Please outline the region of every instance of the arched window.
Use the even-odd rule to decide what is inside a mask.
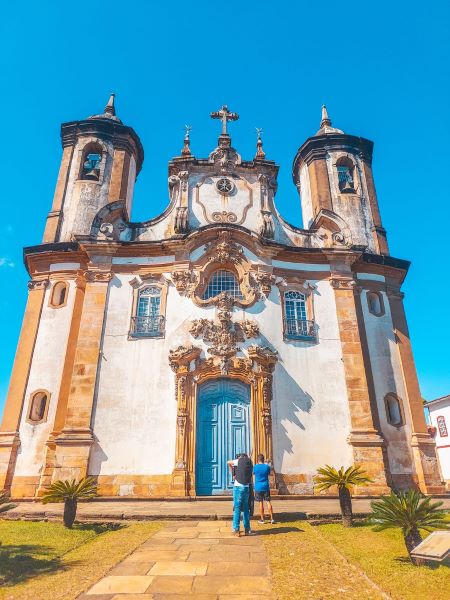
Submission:
[[[82,158],[81,164],[80,179],[91,181],[98,181],[100,176],[100,165],[102,158],[102,149],[100,145],[94,142],[89,144],[84,148]]]
[[[382,316],[384,313],[384,304],[383,299],[380,293],[376,292],[367,292],[367,300],[369,311],[372,314],[376,316]]]
[[[139,289],[137,301],[136,314],[133,318],[133,322],[132,333],[139,335],[154,336],[158,336],[162,334],[164,317],[160,314],[161,298],[161,287],[154,285],[143,287],[140,291]]]
[[[351,193],[355,191],[354,180],[354,164],[349,158],[343,157],[338,160],[336,164],[337,169],[339,190],[343,193]]]
[[[234,298],[242,299],[243,297],[238,281],[235,275],[230,271],[221,269],[214,272],[211,276],[205,291],[203,295],[203,299],[206,300],[213,298],[220,294],[221,292],[225,292]]]
[[[32,394],[28,414],[28,421],[34,424],[42,422],[46,417],[48,406],[48,394],[44,391],[38,391]]]
[[[51,294],[50,303],[51,307],[57,308],[65,305],[67,299],[68,287],[67,282],[59,281],[54,284]]]
[[[388,422],[392,425],[398,427],[403,425],[403,419],[400,401],[395,394],[387,394],[385,398],[385,403],[387,418]]]
[[[314,323],[307,319],[307,313],[306,296],[302,292],[294,290],[284,292],[285,336],[291,338],[311,338],[315,337],[314,328]]]

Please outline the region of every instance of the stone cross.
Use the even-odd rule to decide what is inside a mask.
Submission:
[[[227,106],[223,105],[219,111],[210,113],[211,118],[216,119],[220,119],[222,122],[222,135],[228,135],[227,128],[227,121],[235,121],[239,119],[239,114],[235,113],[229,111]]]

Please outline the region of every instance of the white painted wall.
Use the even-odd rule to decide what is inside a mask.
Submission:
[[[173,374],[168,363],[169,350],[181,345],[202,345],[201,340],[195,340],[189,333],[190,322],[196,318],[215,318],[215,307],[199,308],[189,299],[179,295],[174,286],[170,285],[167,298],[166,333],[163,339],[128,339],[134,289],[129,284],[134,275],[117,275],[110,284],[103,345],[103,358],[99,375],[97,399],[93,423],[96,442],[92,450],[90,473],[104,475],[127,473],[138,474],[170,474],[174,464],[176,424],[176,405]],[[288,474],[299,473],[315,474],[316,468],[328,462],[337,466],[351,464],[351,450],[346,441],[350,428],[350,421],[333,290],[327,282],[319,282],[315,296],[315,314],[319,329],[319,342],[284,341],[279,291],[275,286],[268,300],[261,301],[246,311],[234,310],[234,319],[248,318],[258,321],[262,338],[248,340],[240,345],[244,349],[254,343],[271,346],[279,352],[280,358],[274,374],[273,429],[276,471]]]
[[[405,387],[399,353],[396,342],[387,294],[381,292],[384,304],[385,314],[378,317],[369,312],[367,300],[367,291],[361,279],[362,290],[361,295],[361,301],[376,395],[381,431],[386,442],[390,469],[393,474],[408,474],[413,472],[413,461],[410,447],[411,433],[411,422],[408,399]],[[401,400],[406,423],[401,427],[395,427],[388,422],[386,412],[384,399],[387,393],[395,393]]]
[[[59,391],[66,350],[75,294],[75,284],[72,279],[69,283],[69,289],[66,306],[58,308],[52,308],[48,304],[52,288],[48,287],[45,293],[43,308],[35,345],[26,392],[20,427],[20,437],[21,443],[17,459],[15,475],[22,476],[35,476],[39,475],[43,467],[46,446],[45,445],[52,430],[58,401]],[[29,405],[30,394],[39,389],[47,389],[51,394],[47,419],[44,423],[33,425],[26,422]]]

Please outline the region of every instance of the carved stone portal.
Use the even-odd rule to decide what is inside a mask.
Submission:
[[[219,364],[216,364],[215,358],[200,359],[201,349],[194,346],[181,346],[171,351],[169,357],[170,365],[175,374],[175,391],[177,406],[175,462],[172,474],[171,493],[176,496],[195,496],[196,416],[196,406],[197,386],[209,379],[223,377]],[[277,361],[277,353],[267,348],[255,345],[247,348],[247,356],[241,358],[235,356],[228,358],[227,377],[241,380],[250,386],[251,398],[252,457],[254,461],[261,452],[269,461],[273,462],[272,423],[271,410],[273,375],[274,368]],[[275,490],[275,473],[270,478],[271,489]]]

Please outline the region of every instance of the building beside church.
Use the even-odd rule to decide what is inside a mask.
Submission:
[[[40,496],[53,480],[96,476],[101,496],[197,496],[229,493],[231,483],[225,462],[239,452],[262,453],[273,463],[272,490],[281,494],[314,494],[313,476],[319,466],[360,464],[372,476],[372,483],[356,492],[375,494],[416,485],[429,494],[443,491],[434,442],[427,430],[400,289],[410,263],[390,256],[379,210],[372,172],[372,141],[334,129],[324,106],[319,130],[301,145],[293,161],[293,179],[300,195],[304,229],[294,227],[282,219],[275,206],[278,166],[266,157],[259,131],[254,158],[245,161],[233,147],[228,127],[239,117],[225,106],[211,116],[222,123],[217,147],[205,158],[196,158],[191,151],[188,127],[181,154],[168,163],[169,204],[162,214],[145,222],[130,221],[134,185],[145,155],[137,133],[118,118],[112,95],[103,114],[61,125],[63,153],[52,206],[41,245],[24,248],[25,263],[30,275],[28,298],[0,434],[0,482],[15,498]]]
[[[428,415],[430,424],[429,431],[430,435],[435,439],[436,445],[437,456],[441,471],[442,477],[446,483],[447,488],[450,492],[450,440],[449,436],[450,422],[450,394],[427,402],[425,405]]]

